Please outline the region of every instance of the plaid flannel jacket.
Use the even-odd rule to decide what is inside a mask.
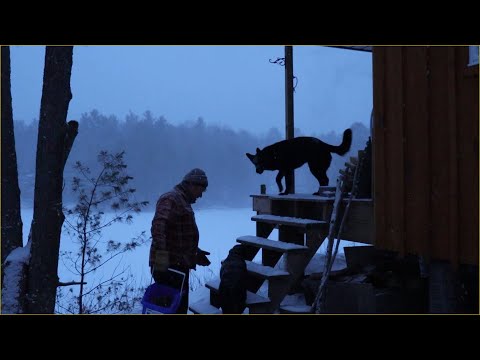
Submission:
[[[188,196],[183,186],[179,184],[174,187],[174,189],[162,195],[157,202],[156,209],[151,228],[152,242],[150,250],[149,263],[150,267],[155,266],[157,269],[165,266],[184,267],[195,269],[196,265],[196,255],[198,247],[199,238],[199,234],[195,219],[194,212],[188,200]]]

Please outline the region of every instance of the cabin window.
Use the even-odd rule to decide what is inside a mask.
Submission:
[[[479,55],[479,46],[469,46],[469,61],[468,66],[478,65],[479,61],[478,59]]]

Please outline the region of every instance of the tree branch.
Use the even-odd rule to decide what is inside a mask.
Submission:
[[[88,283],[86,282],[77,282],[73,281],[69,282],[61,282],[59,281],[57,286],[64,286],[79,285],[83,284],[84,285]]]
[[[62,169],[63,169],[65,165],[72,147],[75,139],[78,133],[78,129],[79,125],[77,121],[73,120],[72,120],[67,123],[67,127],[65,136],[64,149],[64,156]]]

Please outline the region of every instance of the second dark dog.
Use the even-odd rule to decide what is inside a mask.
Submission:
[[[291,187],[288,176],[286,179],[286,191],[282,192],[283,188],[281,180],[289,172],[307,163],[311,172],[318,181],[320,186],[328,186],[329,180],[326,174],[332,159],[331,153],[335,153],[342,156],[350,150],[352,138],[352,133],[351,129],[346,129],[343,134],[343,139],[341,144],[337,146],[331,145],[313,137],[299,137],[278,142],[268,146],[261,150],[257,147],[255,155],[247,153],[245,154],[255,166],[257,174],[262,174],[264,170],[278,170],[276,181],[281,195],[287,195]],[[320,189],[313,194],[320,195]]]
[[[222,262],[220,273],[220,284],[219,288],[220,306],[222,309],[223,314],[242,314],[246,307],[247,287],[247,268],[245,260],[246,259],[245,246],[239,245],[235,245],[229,252],[228,256]]]

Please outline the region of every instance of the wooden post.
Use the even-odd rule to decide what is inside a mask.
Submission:
[[[293,50],[292,46],[285,46],[285,102],[286,106],[285,111],[286,117],[285,121],[286,127],[286,139],[292,139],[294,136],[294,110],[293,87]],[[293,170],[286,174],[286,189],[290,194],[294,194],[295,192],[294,170]],[[290,188],[288,188],[288,184],[291,184]]]

